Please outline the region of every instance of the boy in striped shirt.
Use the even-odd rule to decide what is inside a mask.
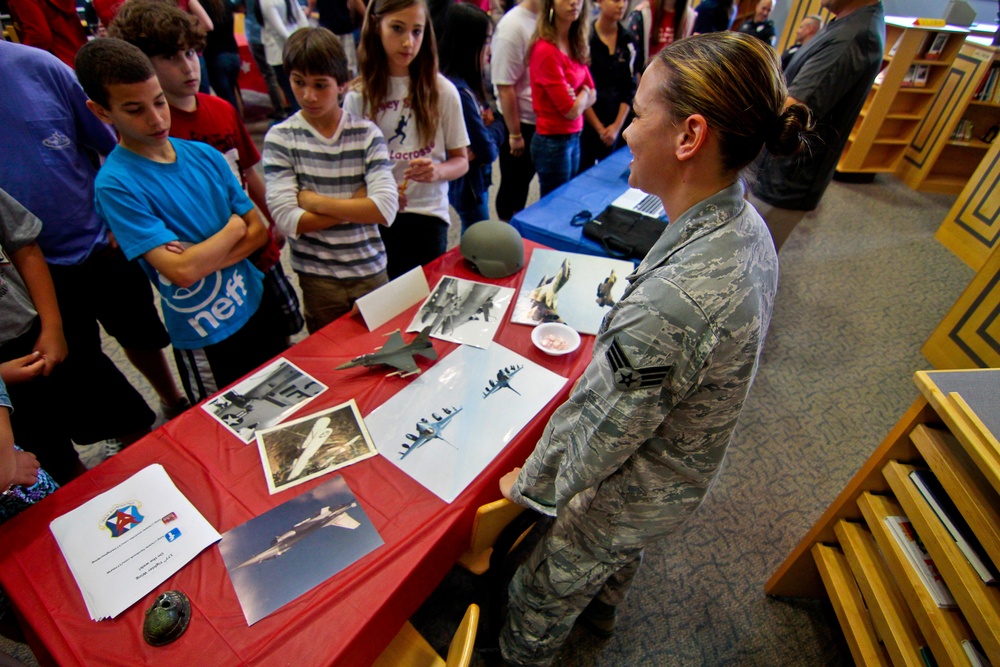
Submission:
[[[276,225],[289,239],[293,269],[298,273],[304,304],[307,329],[312,333],[351,310],[355,300],[387,282],[385,251],[377,225],[391,225],[397,213],[399,197],[382,132],[371,122],[342,111],[339,102],[339,91],[348,78],[346,57],[338,38],[325,28],[304,28],[292,33],[283,50],[283,63],[301,110],[268,131],[264,141],[263,159],[267,202]]]

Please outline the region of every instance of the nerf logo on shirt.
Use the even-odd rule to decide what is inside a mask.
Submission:
[[[54,130],[49,136],[42,140],[42,144],[49,149],[60,150],[68,148],[72,145],[71,139],[63,133]]]
[[[104,521],[104,527],[110,531],[112,537],[116,538],[121,536],[142,522],[144,518],[139,511],[139,504],[134,502],[119,505],[106,515]]]
[[[228,280],[224,280],[222,272],[218,271],[204,278],[187,288],[176,286],[160,274],[160,290],[164,298],[164,303],[172,310],[186,317],[189,325],[203,338],[209,336],[210,332],[219,328],[224,321],[230,319],[245,302],[247,288],[244,276],[238,269],[234,267]]]

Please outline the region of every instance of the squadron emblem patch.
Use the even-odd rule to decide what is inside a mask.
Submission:
[[[616,337],[605,354],[613,375],[613,382],[616,388],[622,391],[626,391],[659,386],[663,381],[671,366],[653,366],[642,368],[634,368]]]

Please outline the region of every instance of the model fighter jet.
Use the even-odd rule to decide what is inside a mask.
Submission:
[[[483,397],[484,399],[503,388],[507,388],[519,395],[521,394],[509,384],[512,376],[523,369],[523,365],[512,365],[498,371],[496,380],[489,380],[489,385],[484,391]]]
[[[339,370],[362,365],[367,367],[379,365],[391,366],[398,370],[388,374],[403,377],[421,373],[414,359],[415,354],[435,361],[438,357],[429,338],[431,327],[427,326],[409,343],[405,343],[399,330],[392,333],[386,343],[374,352],[359,356],[335,368]]]
[[[332,509],[328,506],[323,507],[318,513],[296,524],[288,531],[274,538],[269,548],[262,552],[253,556],[237,566],[237,569],[277,558],[287,552],[297,543],[317,530],[327,527],[332,526],[354,530],[361,524],[348,514],[347,510],[357,506],[356,501],[350,504],[344,504]]]
[[[444,418],[432,412],[433,423],[425,418],[416,423],[416,434],[407,433],[406,437],[411,443],[401,445],[404,451],[400,452],[400,460],[430,440],[439,439],[449,444],[441,435],[444,429],[457,414],[462,411],[462,406],[452,409],[444,408]]]

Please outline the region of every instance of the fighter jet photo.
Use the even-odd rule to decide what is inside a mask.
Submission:
[[[427,305],[421,319],[422,323],[433,317],[431,328],[432,333],[447,336],[452,335],[457,328],[470,321],[481,319],[489,323],[493,306],[493,299],[501,289],[496,286],[479,283],[473,283],[470,290],[459,297],[457,281],[452,280],[443,285],[446,297],[441,299],[433,300]]]
[[[296,544],[317,530],[327,527],[332,526],[353,530],[362,524],[347,514],[347,510],[358,506],[356,502],[341,505],[334,509],[329,506],[325,506],[315,515],[295,524],[290,530],[274,538],[269,548],[239,564],[236,569],[260,563],[277,558],[287,552]]]
[[[597,296],[596,303],[602,307],[608,307],[613,306],[615,302],[611,295],[612,290],[617,280],[618,279],[613,268],[610,274],[597,288]]]
[[[508,388],[516,394],[520,396],[521,394],[510,385],[510,379],[518,372],[523,369],[523,365],[512,365],[501,369],[497,372],[497,376],[496,380],[489,380],[489,385],[484,390],[483,398],[486,398],[504,388]]]
[[[380,365],[395,367],[396,371],[388,373],[387,376],[397,375],[403,377],[421,373],[414,358],[417,355],[436,361],[438,357],[429,338],[431,327],[427,326],[409,343],[405,343],[399,330],[392,333],[386,343],[374,352],[359,356],[337,367],[336,371],[358,366],[364,366],[368,367]]]
[[[527,315],[531,320],[538,322],[564,322],[557,311],[558,293],[569,280],[571,273],[571,269],[568,258],[565,258],[554,276],[543,275],[537,286],[529,295],[530,304]]]
[[[431,415],[434,421],[430,421],[425,418],[420,419],[416,424],[416,434],[407,433],[406,438],[411,442],[402,444],[403,450],[400,454],[401,460],[414,450],[433,439],[439,439],[450,445],[441,435],[444,429],[457,414],[462,411],[462,406],[450,408],[442,408],[446,416],[442,417],[435,413]]]

